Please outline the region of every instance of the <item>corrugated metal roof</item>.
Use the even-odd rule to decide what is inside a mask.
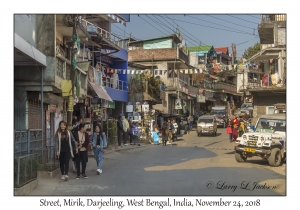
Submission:
[[[201,51],[206,52],[207,52],[214,46],[211,45],[209,46],[194,46],[188,47],[188,50],[191,52],[203,52]]]

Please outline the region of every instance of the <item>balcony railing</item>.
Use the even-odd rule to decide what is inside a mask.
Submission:
[[[282,14],[266,14],[268,15],[264,14],[266,15],[261,15],[261,21],[268,22],[273,22],[286,21],[286,15]]]
[[[214,90],[222,90],[230,92],[237,92],[237,89],[235,85],[233,85],[221,82],[216,82],[213,87]]]
[[[85,29],[91,34],[97,34],[111,42],[120,47],[120,48],[127,49],[127,41],[123,40],[120,38],[111,34],[111,33],[86,20],[82,19],[82,24]]]
[[[124,81],[116,79],[110,78],[105,78],[107,79],[103,81],[103,86],[115,89],[124,91],[128,91],[128,83]]]

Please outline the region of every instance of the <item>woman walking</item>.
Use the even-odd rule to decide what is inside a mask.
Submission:
[[[229,122],[227,127],[226,130],[226,131],[229,136],[230,144],[232,141],[232,127],[231,122]]]
[[[77,171],[77,175],[76,179],[79,179],[80,177],[80,161],[82,164],[82,177],[86,179],[87,178],[88,178],[85,173],[86,168],[86,164],[88,161],[87,147],[89,143],[89,137],[86,131],[86,125],[84,124],[80,124],[78,128],[79,128],[79,131],[75,132],[74,135],[75,141],[77,142],[78,150],[78,156],[75,157],[74,160],[76,163]]]
[[[63,121],[59,121],[59,126],[57,130],[54,139],[55,137],[55,143],[56,153],[57,157],[59,157],[61,173],[61,179],[67,181],[69,178],[68,174],[69,168],[69,161],[71,156],[74,157],[73,151],[75,151],[75,153],[78,153],[77,147],[75,141],[75,140],[71,132],[66,129],[67,125],[67,123]]]
[[[168,142],[169,133],[169,131],[170,133],[169,128],[168,126],[165,122],[162,129],[162,136],[163,146],[166,146],[167,140]]]
[[[99,176],[102,172],[102,168],[103,158],[104,154],[106,154],[106,150],[105,149],[107,146],[106,136],[104,132],[102,132],[99,125],[96,125],[95,127],[95,131],[91,137],[90,139],[90,143],[91,143],[97,164],[97,169],[96,171]]]

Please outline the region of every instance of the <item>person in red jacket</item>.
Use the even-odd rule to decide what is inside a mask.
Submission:
[[[231,122],[229,122],[228,127],[227,125],[226,131],[229,136],[230,144],[232,141],[232,129]]]
[[[238,133],[239,121],[235,115],[234,116],[234,117],[231,122],[233,128],[232,131],[232,140],[235,141],[237,139],[238,135]]]

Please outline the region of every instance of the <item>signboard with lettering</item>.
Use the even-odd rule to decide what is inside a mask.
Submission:
[[[201,95],[197,95],[196,99],[198,103],[205,103],[205,96]]]
[[[133,112],[133,105],[126,105],[126,112]]]
[[[181,100],[180,99],[176,99],[175,104],[175,109],[182,109]]]

